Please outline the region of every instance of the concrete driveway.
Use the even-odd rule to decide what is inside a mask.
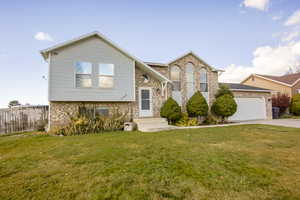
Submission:
[[[289,127],[300,128],[300,119],[275,119],[273,120],[259,120],[244,122],[241,123],[244,124],[262,124],[271,125],[284,126]]]
[[[274,120],[261,120],[245,121],[227,124],[210,125],[194,126],[184,127],[172,126],[170,125],[166,128],[163,130],[182,129],[186,129],[205,128],[218,127],[233,126],[247,124],[262,124],[280,126],[296,128],[300,128],[300,119],[276,119]],[[154,129],[146,132],[153,132],[160,131],[163,129],[158,130]],[[300,131],[299,132],[300,134]]]

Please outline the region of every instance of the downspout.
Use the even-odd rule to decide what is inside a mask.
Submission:
[[[50,120],[51,114],[51,109],[50,94],[50,72],[51,58],[51,54],[49,51],[48,62],[48,96],[49,106],[48,110],[49,108],[48,113],[48,128],[47,132],[49,132],[51,128],[50,129],[51,125],[51,118]]]

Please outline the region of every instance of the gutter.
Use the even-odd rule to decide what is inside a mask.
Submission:
[[[249,92],[260,92],[267,93],[265,92],[270,93],[273,91],[269,90],[262,90],[248,89],[229,89],[230,91],[234,91]]]

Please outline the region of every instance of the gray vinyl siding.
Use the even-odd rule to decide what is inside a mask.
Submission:
[[[99,38],[97,37],[92,37],[59,49],[52,52],[49,63],[49,101],[135,101],[134,81],[135,77],[134,76],[135,61],[128,57]],[[77,61],[92,62],[92,80],[93,88],[75,88],[75,70],[74,63]],[[107,88],[98,88],[98,63],[110,63],[114,64],[114,87],[109,89]]]

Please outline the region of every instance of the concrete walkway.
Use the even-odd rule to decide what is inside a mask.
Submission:
[[[289,127],[300,128],[300,119],[276,119],[274,120],[261,120],[255,121],[243,122],[246,124],[262,124],[271,125],[282,126]]]
[[[196,126],[184,127],[176,127],[176,129],[183,129],[198,128],[202,128],[217,127],[234,126],[238,125],[251,124],[263,124],[268,125],[283,126],[287,127],[300,128],[300,119],[276,119],[274,120],[260,120],[248,121],[233,123],[229,124],[211,125]]]

